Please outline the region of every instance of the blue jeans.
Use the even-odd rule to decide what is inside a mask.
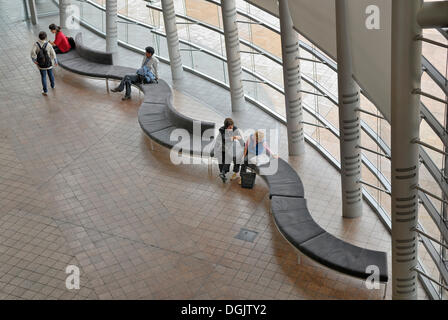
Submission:
[[[125,96],[130,96],[131,94],[131,85],[137,83],[139,79],[139,76],[135,74],[133,75],[125,75],[123,79],[121,81],[119,85],[116,89],[121,92],[122,91],[125,89],[126,89]]]
[[[54,74],[52,69],[47,69],[49,70],[40,70],[43,89],[43,90],[46,94],[47,90],[47,80],[46,78],[47,72],[50,79],[50,83],[52,88],[56,87],[55,86]]]

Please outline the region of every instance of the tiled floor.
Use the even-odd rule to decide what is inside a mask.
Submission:
[[[137,112],[140,101],[135,91],[133,100],[122,103],[117,95],[106,93],[104,81],[80,77],[59,69],[56,76],[57,88],[46,97],[40,95],[39,75],[29,58],[29,50],[39,27],[33,27],[24,21],[20,2],[0,0],[0,24],[3,30],[0,46],[1,61],[0,130],[0,299],[232,299],[382,299],[383,290],[367,290],[363,282],[326,269],[306,258],[298,266],[296,252],[289,246],[276,229],[269,213],[269,202],[266,185],[260,178],[253,190],[243,190],[235,183],[223,184],[217,179],[216,167],[210,176],[206,164],[175,166],[169,160],[169,151],[157,145],[153,151],[137,122]],[[305,156],[288,159],[303,179],[310,211],[319,224],[333,234],[347,241],[368,248],[388,251],[390,260],[390,236],[366,204],[363,217],[355,220],[342,220],[339,174],[316,152],[308,146]],[[220,121],[230,114],[228,92],[186,73],[186,81],[175,85],[175,103],[179,110],[196,118]],[[277,128],[281,131],[280,155],[285,157],[285,128],[252,106],[248,106],[248,111],[232,115],[242,128],[252,127]],[[80,267],[81,290],[68,290],[65,286],[67,264]],[[137,65],[139,57],[120,48],[118,64]],[[252,243],[235,238],[242,227],[259,233]],[[90,37],[93,46],[103,41],[84,31]],[[169,68],[162,66],[162,77],[169,79]],[[52,18],[43,18],[40,23],[44,30]]]

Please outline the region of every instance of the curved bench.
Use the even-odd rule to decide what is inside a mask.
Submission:
[[[190,154],[203,156],[210,155],[210,151],[207,153],[202,150],[211,150],[210,146],[213,141],[213,134],[207,138],[203,137],[204,132],[210,129],[214,131],[214,123],[202,121],[198,121],[180,114],[173,106],[173,95],[171,87],[162,79],[157,82],[159,83],[136,85],[144,94],[144,100],[139,110],[138,119],[140,125],[142,129],[151,139],[164,146],[169,148],[173,148],[177,151]],[[65,69],[81,75],[98,78],[105,78],[108,87],[107,79],[113,79],[120,80],[127,74],[134,74],[136,70],[131,68],[113,65],[113,54],[90,49],[84,46],[81,32],[75,36],[76,49],[64,54],[60,54],[58,57],[59,64]],[[174,130],[184,129],[189,134],[182,137],[189,137],[188,141],[179,136],[175,140],[172,135],[183,134],[182,130],[174,132]],[[194,130],[195,127],[200,128],[200,130]]]
[[[271,202],[270,210],[272,214],[277,228],[284,238],[296,249],[312,259],[329,268],[354,277],[366,279],[372,274],[366,268],[373,265],[379,268],[379,282],[388,282],[387,254],[383,252],[361,248],[339,239],[327,232],[316,223],[308,210],[304,196],[304,189],[302,181],[294,169],[283,159],[279,158],[277,172],[272,175],[263,175],[263,166],[254,168],[268,184]]]
[[[387,254],[383,252],[365,249],[351,244],[334,237],[323,229],[315,222],[307,208],[302,181],[294,169],[285,160],[278,158],[278,170],[273,174],[263,174],[263,166],[255,168],[268,184],[271,203],[271,212],[278,230],[293,247],[314,260],[327,267],[357,278],[366,279],[372,274],[366,269],[370,266],[376,266],[380,272],[379,277],[381,282],[388,282]],[[204,132],[209,129],[214,130],[215,124],[210,122],[198,121],[180,114],[173,106],[173,95],[171,87],[164,80],[159,80],[158,84],[143,85],[139,87],[144,93],[144,99],[138,113],[138,120],[141,127],[147,136],[163,146],[195,155],[209,156],[213,155],[212,147],[213,137],[203,138]],[[126,73],[135,73],[134,69],[121,67],[112,65],[112,57],[108,54],[88,49],[83,46],[81,34],[77,34],[76,39],[77,46],[76,50],[60,56],[59,60],[62,67],[79,74],[95,77],[121,79]],[[176,129],[186,130],[192,138],[182,143],[175,132]],[[204,151],[205,146],[209,147]]]
[[[341,240],[328,233],[317,224],[311,216],[306,205],[306,200],[302,198],[278,196],[274,196],[271,200],[271,209],[277,228],[290,244],[307,256],[327,267],[358,278],[367,279],[371,274],[366,268],[370,266],[377,266],[380,273],[379,278],[379,282],[388,282],[388,275],[387,256],[385,252],[376,251],[362,248],[351,244]]]
[[[121,80],[125,75],[131,73],[131,74],[135,73],[135,69],[126,67],[113,65],[113,58],[112,54],[90,49],[83,45],[82,34],[78,33],[75,37],[76,49],[63,54],[58,54],[58,62],[63,68],[77,74],[98,78]]]

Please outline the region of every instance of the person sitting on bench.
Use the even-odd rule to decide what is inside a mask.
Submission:
[[[255,168],[256,164],[249,163],[249,160],[255,157],[265,154],[274,158],[278,158],[278,156],[272,153],[267,143],[264,138],[264,133],[258,129],[256,132],[249,137],[245,144],[244,155],[244,162],[241,167],[240,175],[247,172],[247,167]],[[238,183],[241,184],[241,177]]]
[[[130,75],[125,75],[118,86],[110,91],[115,92],[120,92],[126,89],[125,94],[122,100],[126,100],[131,99],[131,85],[134,84],[149,83],[153,83],[158,81],[158,69],[159,61],[154,55],[154,47],[146,47],[145,49],[146,53],[143,59],[141,68],[137,70],[136,74]]]

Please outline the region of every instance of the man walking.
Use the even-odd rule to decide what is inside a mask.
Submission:
[[[38,35],[38,40],[33,46],[31,52],[31,58],[33,62],[37,65],[40,71],[43,90],[42,93],[45,97],[48,91],[47,88],[47,73],[50,79],[51,88],[54,89],[55,87],[55,82],[54,78],[53,67],[58,65],[56,54],[51,44],[46,40],[47,36],[46,32],[42,31]]]
[[[158,82],[158,69],[159,61],[154,55],[154,47],[145,47],[145,55],[143,59],[141,68],[137,70],[136,74],[124,76],[119,85],[115,88],[110,91],[115,92],[120,92],[126,89],[125,94],[122,100],[126,100],[131,99],[131,84],[149,83]]]

